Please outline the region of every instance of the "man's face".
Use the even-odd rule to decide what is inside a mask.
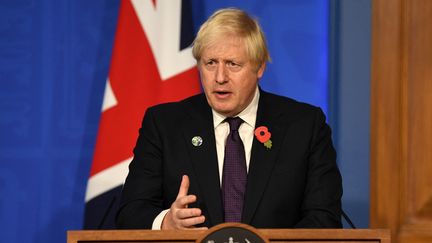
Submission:
[[[204,50],[198,63],[198,67],[200,72],[202,85],[209,105],[217,112],[228,117],[235,116],[247,107],[252,100],[254,96],[258,81],[262,77],[265,67],[264,63],[259,69],[249,59],[244,42],[241,38],[231,37],[221,37],[206,48]]]

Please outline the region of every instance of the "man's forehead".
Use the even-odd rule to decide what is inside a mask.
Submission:
[[[228,39],[223,39],[215,40],[210,43],[203,48],[203,53],[202,57],[205,58],[213,58],[217,57],[230,58],[241,58],[246,56],[245,45],[243,41],[241,39],[237,38],[230,38]]]

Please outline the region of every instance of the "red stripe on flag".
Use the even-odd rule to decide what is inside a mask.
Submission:
[[[197,69],[193,68],[164,81],[160,77],[155,59],[148,41],[130,1],[122,1],[120,11],[109,76],[113,92],[117,100],[118,104],[102,113],[91,172],[91,176],[131,157],[133,148],[135,144],[142,118],[146,109],[150,106],[160,103],[179,100],[186,97],[200,92]]]

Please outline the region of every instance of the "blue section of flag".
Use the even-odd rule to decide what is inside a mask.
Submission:
[[[115,219],[119,206],[122,186],[119,186],[100,195],[94,198],[86,203],[84,222],[83,229],[115,229]]]

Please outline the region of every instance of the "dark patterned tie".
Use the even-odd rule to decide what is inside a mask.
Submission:
[[[242,213],[246,182],[247,176],[245,154],[244,146],[238,132],[239,127],[244,122],[240,117],[226,119],[230,126],[230,132],[226,140],[222,185],[222,196],[224,207],[225,222],[240,222]]]

